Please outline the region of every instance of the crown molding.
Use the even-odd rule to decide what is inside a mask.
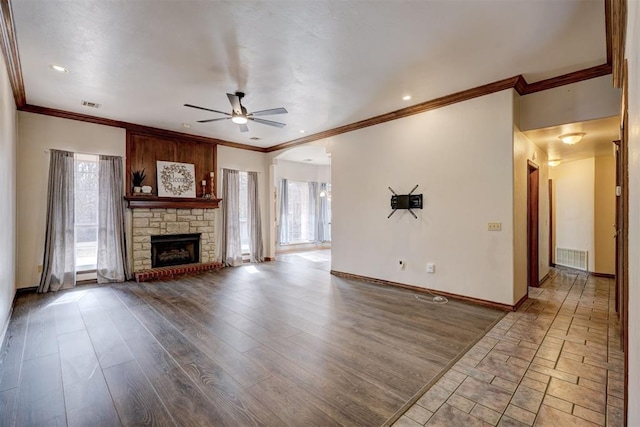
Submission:
[[[265,148],[248,145],[219,139],[166,130],[137,124],[98,117],[72,112],[27,104],[17,110],[26,112],[91,123],[113,127],[122,128],[132,132],[148,134],[166,138],[188,140],[204,143],[227,146],[247,150],[261,152],[266,152]]]
[[[11,6],[9,0],[0,0],[0,44],[4,57],[8,74],[14,97],[16,107],[19,108],[26,104],[26,98],[16,37],[15,32],[15,28]]]
[[[115,127],[172,138],[188,139],[258,152],[271,152],[327,138],[348,132],[450,105],[511,88],[521,95],[526,95],[606,75],[613,73],[614,87],[620,87],[624,54],[624,42],[626,23],[626,0],[604,0],[607,56],[608,63],[529,84],[521,74],[516,76],[448,95],[398,110],[265,148],[218,139],[165,130],[142,125],[27,104],[25,91],[10,0],[0,0],[0,41],[17,109],[23,111]]]
[[[519,95],[526,95],[611,74],[611,67],[608,63],[532,83],[527,83],[526,79],[521,75],[516,76],[441,97],[398,110],[318,133],[266,148],[267,153],[327,138],[393,120],[454,104],[507,89],[514,89]]]

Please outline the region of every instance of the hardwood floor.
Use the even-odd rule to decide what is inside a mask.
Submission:
[[[18,296],[0,356],[0,425],[53,425],[88,426],[97,425],[352,425],[375,426],[384,423],[503,315],[500,311],[455,301],[440,306],[416,299],[412,292],[338,278],[320,269],[287,262],[273,262],[234,268],[168,281],[139,284],[132,282],[107,286],[85,285],[69,291],[39,295],[27,293]]]

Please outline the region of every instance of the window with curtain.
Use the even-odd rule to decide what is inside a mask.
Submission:
[[[280,193],[281,201],[280,205],[279,238],[279,245],[320,242],[330,241],[330,184],[311,182],[304,182],[282,179],[280,186]]]
[[[43,271],[38,289],[40,293],[70,288],[76,285],[76,273],[82,271],[95,271],[98,283],[121,282],[131,277],[126,252],[124,221],[123,186],[123,175],[122,158],[118,156],[92,155],[81,154],[51,149],[50,157],[45,243],[43,259]]]
[[[221,257],[224,265],[233,266],[241,265],[243,261],[243,255],[248,255],[250,262],[263,262],[263,247],[259,196],[258,191],[258,172],[251,172],[223,169],[223,190],[222,195],[223,203],[222,212],[223,216],[222,221]]]

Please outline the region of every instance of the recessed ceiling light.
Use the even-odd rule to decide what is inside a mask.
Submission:
[[[411,95],[406,95],[401,98],[405,101],[407,101],[411,99],[412,98]]]
[[[552,167],[554,167],[560,164],[561,162],[561,160],[550,160],[549,162],[548,160],[548,165]]]
[[[182,125],[181,123],[182,127],[187,128],[191,128],[191,125],[188,123],[182,123]]]
[[[68,70],[60,65],[50,64],[49,67],[53,70],[63,73],[68,73]]]
[[[298,132],[302,133],[305,133],[305,130],[301,130]]]
[[[310,158],[306,158],[308,159],[303,159],[303,161],[308,162],[310,162],[314,160]]]

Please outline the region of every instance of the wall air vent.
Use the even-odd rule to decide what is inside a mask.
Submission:
[[[573,268],[587,271],[588,267],[588,252],[584,250],[569,249],[565,248],[560,248],[556,247],[556,255],[555,264]]]
[[[81,105],[92,108],[100,108],[101,104],[82,100],[81,103]]]

